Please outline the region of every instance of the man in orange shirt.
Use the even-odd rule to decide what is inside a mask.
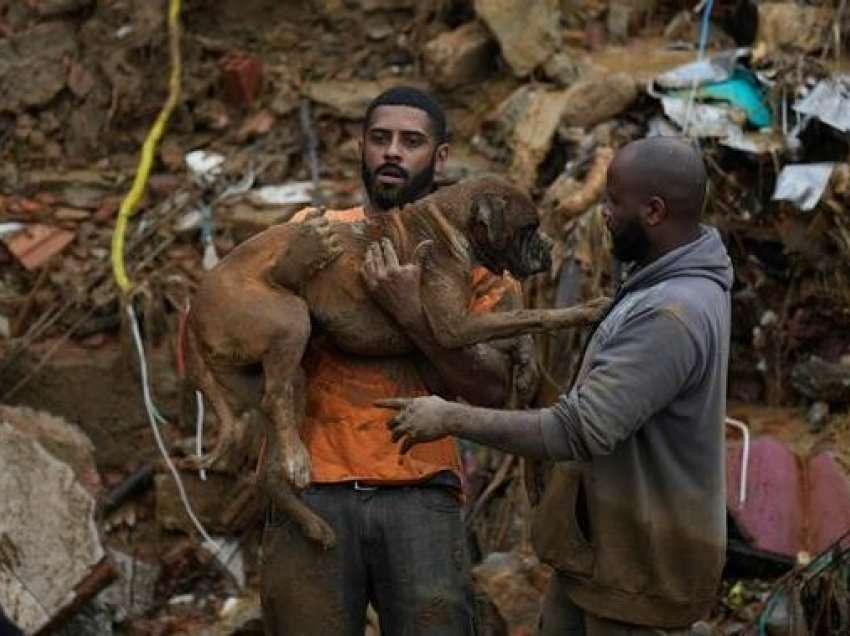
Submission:
[[[368,257],[361,275],[374,300],[400,324],[416,347],[418,353],[395,357],[357,357],[341,351],[319,333],[313,336],[303,363],[306,374],[306,418],[301,433],[312,459],[312,483],[303,493],[304,501],[335,530],[337,545],[326,551],[306,539],[289,519],[271,509],[263,537],[261,589],[266,633],[278,635],[363,635],[367,605],[371,603],[378,612],[383,634],[474,635],[476,620],[460,498],[460,464],[455,440],[447,439],[422,445],[402,456],[386,428],[390,413],[374,406],[375,399],[436,393],[462,398],[476,405],[499,407],[507,404],[514,361],[504,348],[485,344],[450,351],[438,346],[424,318],[418,293],[421,270],[419,263],[400,264],[390,245]],[[363,182],[368,201],[365,207],[325,213],[330,220],[354,222],[418,199],[433,190],[435,174],[444,168],[448,151],[446,119],[441,107],[425,92],[401,86],[382,93],[367,109],[361,145]],[[516,285],[481,268],[470,272],[477,289],[470,310],[489,311],[514,307],[520,302]],[[529,348],[530,339],[515,344]]]

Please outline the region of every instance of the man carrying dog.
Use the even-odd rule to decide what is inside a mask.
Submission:
[[[451,636],[475,634],[475,614],[464,527],[460,512],[460,467],[455,440],[446,439],[424,444],[402,457],[386,426],[391,414],[374,405],[374,400],[435,392],[485,406],[505,407],[510,390],[512,359],[503,349],[484,344],[449,351],[438,345],[425,321],[418,294],[421,263],[401,264],[388,241],[371,246],[361,275],[373,299],[398,323],[418,349],[418,354],[392,358],[365,358],[345,354],[319,334],[313,336],[303,363],[306,375],[306,417],[301,434],[312,460],[312,484],[303,493],[304,502],[333,528],[337,544],[327,551],[304,537],[295,525],[272,509],[263,537],[261,585],[264,619],[269,635],[363,635],[367,605],[371,603],[378,612],[383,633]],[[387,91],[374,100],[366,112],[361,145],[363,182],[368,202],[363,208],[325,213],[330,220],[354,222],[416,200],[433,191],[435,175],[444,168],[448,151],[446,120],[442,109],[427,93],[403,87]],[[482,269],[471,272],[476,286],[472,311],[491,311],[518,305],[516,287]]]
[[[618,260],[635,264],[616,295],[613,305],[589,342],[575,385],[551,408],[533,411],[502,411],[468,407],[435,397],[387,400],[379,404],[400,410],[390,423],[394,439],[402,441],[402,452],[451,434],[523,456],[558,461],[550,475],[533,527],[533,541],[541,558],[556,568],[541,616],[541,635],[689,634],[690,625],[704,616],[715,602],[725,555],[724,418],[730,331],[731,262],[716,230],[699,224],[708,182],[701,157],[689,144],[669,138],[652,138],[630,143],[615,156],[608,171],[604,214]]]

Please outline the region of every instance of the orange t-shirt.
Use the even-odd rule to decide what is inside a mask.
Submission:
[[[401,455],[386,425],[393,412],[373,406],[374,400],[396,397],[411,397],[429,394],[412,355],[381,358],[354,356],[341,351],[324,337],[313,337],[303,360],[306,378],[306,416],[302,431],[302,437],[312,458],[312,478],[314,482],[327,483],[356,480],[369,484],[416,483],[447,470],[459,475],[460,463],[455,441],[451,438],[415,445],[406,455]],[[469,309],[478,312],[490,311],[508,291],[516,291],[516,283],[510,279],[497,277],[482,267],[473,270],[474,295]],[[354,222],[365,218],[363,207],[325,213],[331,221]],[[302,221],[305,211],[293,217],[293,222]]]

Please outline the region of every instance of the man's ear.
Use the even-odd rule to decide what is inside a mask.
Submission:
[[[661,223],[668,217],[669,213],[666,203],[661,197],[653,196],[646,202],[646,213],[645,222],[650,227],[654,227]]]
[[[500,250],[505,249],[507,242],[505,218],[506,201],[501,197],[482,195],[473,202],[474,210],[474,223],[481,225],[485,230],[490,248]]]
[[[434,161],[435,173],[440,176],[444,176],[446,163],[448,159],[449,149],[448,143],[442,143],[436,148],[434,156]]]

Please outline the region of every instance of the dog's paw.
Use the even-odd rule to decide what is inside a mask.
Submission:
[[[610,297],[601,296],[583,304],[583,307],[589,320],[593,322],[597,322],[603,317],[610,307],[612,300]]]
[[[309,454],[301,442],[297,441],[289,446],[284,452],[283,462],[283,468],[287,481],[297,490],[302,490],[308,486],[311,480],[311,463]]]
[[[316,515],[312,515],[310,519],[305,521],[302,528],[305,535],[309,539],[319,544],[326,550],[332,548],[336,545],[335,533],[327,523]]]
[[[342,254],[343,248],[339,236],[334,232],[328,219],[324,216],[322,210],[306,218],[299,228],[299,249],[302,254],[304,274],[308,277],[326,266]]]

